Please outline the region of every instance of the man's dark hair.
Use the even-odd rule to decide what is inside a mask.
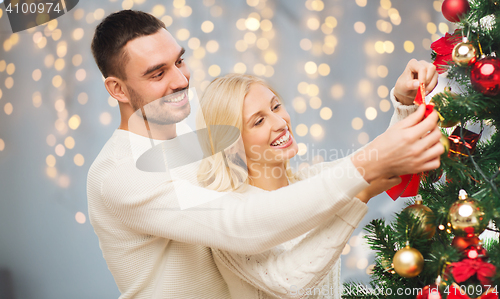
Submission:
[[[124,68],[129,58],[124,47],[129,41],[139,37],[153,34],[157,32],[162,28],[166,28],[164,23],[153,16],[145,12],[130,10],[122,10],[108,16],[96,27],[91,46],[92,53],[99,69],[104,77],[114,76],[126,81],[126,76]]]

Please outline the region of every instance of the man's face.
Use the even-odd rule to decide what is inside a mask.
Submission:
[[[137,38],[128,42],[124,48],[129,58],[125,66],[126,80],[126,94],[135,111],[144,108],[145,118],[148,122],[162,125],[178,123],[190,114],[190,106],[187,93],[189,85],[190,73],[182,57],[184,49],[180,47],[170,33],[163,28],[154,34]]]

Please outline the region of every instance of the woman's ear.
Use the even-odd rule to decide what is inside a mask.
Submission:
[[[123,81],[119,78],[110,76],[105,79],[104,84],[109,94],[118,101],[122,103],[130,103],[130,101],[127,96],[126,91],[126,87]]]

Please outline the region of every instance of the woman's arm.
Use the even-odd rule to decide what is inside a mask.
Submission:
[[[352,233],[366,213],[367,206],[355,197],[348,205],[338,211],[335,216],[326,223],[311,231],[297,244],[287,250],[280,246],[256,255],[242,255],[218,249],[211,249],[217,264],[227,268],[243,280],[255,287],[279,298],[303,298],[304,290],[317,287],[331,270],[333,266],[338,259],[345,245]]]

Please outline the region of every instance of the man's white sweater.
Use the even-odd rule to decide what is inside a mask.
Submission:
[[[366,212],[366,207],[353,197],[368,185],[348,158],[336,163],[325,163],[321,175],[315,175],[289,186],[274,191],[254,194],[229,193],[222,195],[196,185],[197,163],[186,165],[180,173],[185,176],[180,179],[163,172],[145,172],[136,167],[137,155],[151,148],[152,140],[123,130],[116,130],[96,158],[89,171],[87,184],[89,219],[99,239],[100,248],[121,293],[120,298],[231,298],[228,288],[214,261],[211,247],[238,254],[258,254],[298,237],[338,216],[342,218],[346,226],[355,228]],[[177,194],[188,194],[215,199],[189,209],[180,209]],[[163,145],[168,160],[183,156],[183,150],[174,139]],[[396,109],[391,124],[403,118],[415,110],[413,106],[402,106],[392,98]],[[306,169],[303,175],[309,176]]]

